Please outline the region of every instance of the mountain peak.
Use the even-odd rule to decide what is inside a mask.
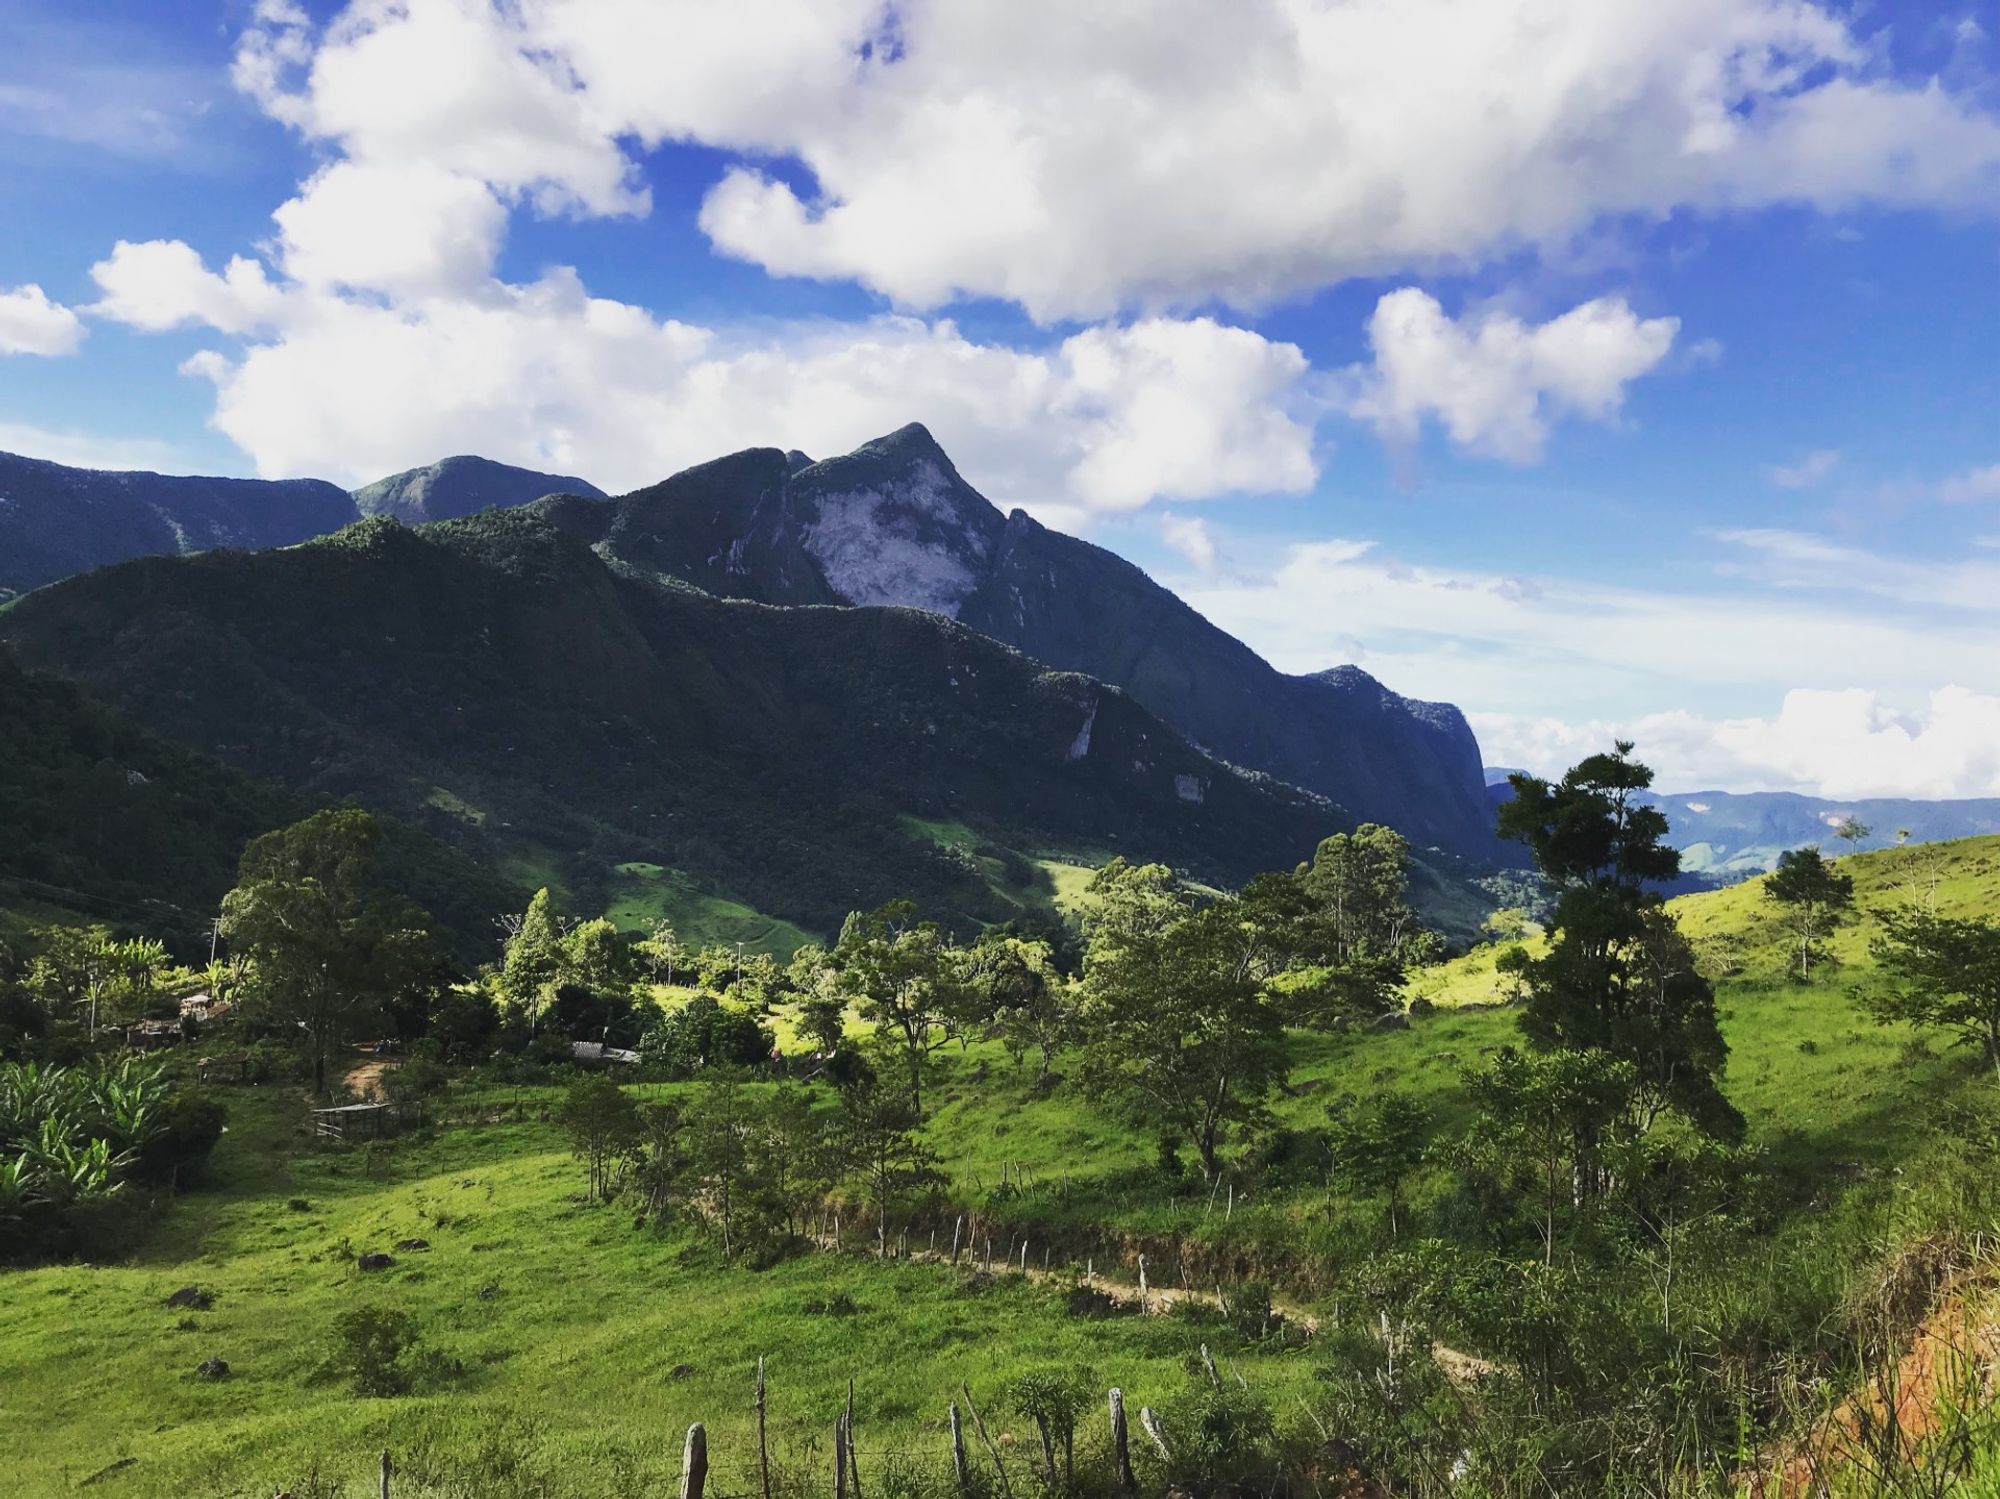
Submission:
[[[569,493],[597,499],[606,497],[600,488],[576,476],[551,474],[510,465],[475,455],[459,454],[379,480],[353,492],[353,502],[362,515],[390,514],[411,524],[462,517],[488,508],[517,506],[551,493]]]

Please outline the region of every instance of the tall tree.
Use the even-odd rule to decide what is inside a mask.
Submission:
[[[1848,846],[1850,853],[1858,852],[1861,843],[1872,835],[1873,831],[1871,826],[1860,821],[1858,817],[1848,814],[1834,829],[1835,835],[1844,841]]]
[[[1798,946],[1800,980],[1810,979],[1814,940],[1837,923],[1842,912],[1852,904],[1853,877],[1834,871],[1815,846],[1807,846],[1780,853],[1775,870],[1764,881],[1764,896],[1786,907]]]
[[[253,959],[258,983],[280,1017],[295,1024],[319,1094],[326,1093],[328,1060],[418,975],[436,973],[438,947],[424,912],[375,883],[375,862],[382,837],[372,816],[357,809],[327,810],[251,841],[241,858],[237,886],[225,896],[222,907],[222,935]]]
[[[1251,969],[1261,941],[1241,904],[1228,898],[1194,910],[1178,899],[1160,900],[1161,880],[1147,867],[1106,868],[1092,884],[1134,888],[1104,890],[1119,917],[1094,923],[1087,947],[1078,1030],[1086,1037],[1080,1077],[1088,1093],[1116,1103],[1168,1139],[1194,1147],[1210,1180],[1221,1168],[1220,1151],[1231,1128],[1262,1118],[1266,1097],[1286,1071],[1280,1016]]]
[[[1065,1043],[1074,1014],[1068,986],[1055,970],[1051,950],[1047,942],[989,932],[967,952],[963,971],[968,986],[979,996],[979,1008],[996,1023],[1011,1055],[1017,1060],[1032,1048],[1039,1056],[1039,1080],[1048,1080],[1057,1050]]]
[[[503,998],[533,1017],[550,1000],[563,978],[565,923],[555,909],[550,890],[546,886],[536,890],[525,912],[511,922],[502,958],[500,985]]]
[[[1520,1026],[1536,1048],[1598,1050],[1633,1064],[1641,1086],[1632,1093],[1649,1119],[1662,1107],[1675,1107],[1707,1131],[1733,1139],[1743,1128],[1742,1117],[1721,1093],[1718,1078],[1728,1058],[1710,986],[1694,966],[1657,889],[1679,871],[1679,852],[1664,842],[1668,820],[1644,795],[1653,780],[1651,769],[1631,758],[1632,743],[1620,741],[1612,753],[1587,757],[1555,783],[1519,773],[1510,778],[1515,797],[1500,809],[1499,832],[1526,842],[1542,873],[1557,891],[1549,952],[1522,969],[1527,995]]]
[[[1867,1001],[1878,1020],[1956,1031],[1981,1049],[1986,1062],[2000,1079],[2000,924],[1987,919],[1949,918],[1915,907],[1885,912],[1881,917],[1885,933],[1872,944],[1873,952],[1891,986]]]
[[[832,956],[844,990],[858,1002],[862,1018],[875,1024],[884,1044],[896,1053],[906,1074],[911,1108],[921,1117],[924,1072],[930,1056],[949,1042],[960,1001],[957,973],[949,938],[935,922],[918,921],[912,903],[898,900],[871,912],[850,914]]]
[[[1423,1104],[1407,1094],[1390,1093],[1368,1107],[1353,1100],[1329,1106],[1329,1145],[1332,1152],[1335,1178],[1349,1190],[1382,1195],[1387,1201],[1391,1236],[1398,1232],[1402,1189],[1424,1157],[1430,1114]]]
[[[571,1139],[573,1154],[586,1165],[589,1198],[607,1202],[613,1194],[613,1164],[643,1138],[642,1120],[636,1104],[607,1074],[591,1073],[569,1086],[558,1111],[558,1122]]]

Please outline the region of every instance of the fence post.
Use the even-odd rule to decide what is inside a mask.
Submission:
[[[852,1489],[854,1499],[862,1499],[857,1457],[854,1442],[854,1418],[853,1413],[854,1383],[851,1377],[848,1382],[845,1415],[846,1441]]]
[[[697,1422],[689,1427],[685,1441],[680,1491],[680,1499],[702,1499],[708,1465],[704,1424]]]
[[[1148,1303],[1148,1294],[1147,1257],[1143,1253],[1138,1256],[1138,1276],[1140,1307],[1142,1314],[1149,1310]]]
[[[951,1264],[955,1267],[958,1261],[960,1237],[964,1222],[964,1216],[960,1213],[955,1222],[951,1253]]]
[[[1112,1432],[1114,1462],[1117,1487],[1123,1492],[1132,1492],[1136,1486],[1130,1460],[1128,1427],[1122,1389],[1114,1387],[1109,1392],[1108,1400]]]
[[[954,1473],[958,1489],[962,1494],[970,1492],[970,1477],[959,1409],[956,1402],[950,1402],[949,1407],[949,1419]]]
[[[771,1499],[771,1483],[766,1435],[766,1394],[764,1357],[760,1354],[757,1365],[756,1390],[756,1410],[759,1468],[762,1499]]]
[[[1141,1425],[1153,1443],[1163,1461],[1172,1461],[1172,1452],[1157,1414],[1149,1407],[1142,1407],[1140,1414]]]
[[[962,1385],[962,1391],[967,1407],[973,1418],[976,1430],[994,1462],[1005,1499],[1013,1499],[1011,1486],[998,1448],[989,1435],[969,1391],[969,1385]]]
[[[390,1499],[391,1491],[392,1463],[389,1451],[385,1449],[380,1453],[379,1476],[379,1499]]]
[[[835,1478],[834,1489],[835,1499],[847,1499],[847,1417],[843,1414],[836,1417],[834,1432],[834,1448]]]
[[[1212,1386],[1220,1387],[1219,1375],[1207,1344],[1203,1342],[1199,1347],[1200,1358]]]

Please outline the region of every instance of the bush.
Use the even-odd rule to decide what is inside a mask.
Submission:
[[[335,1319],[332,1350],[322,1373],[349,1381],[356,1394],[373,1397],[392,1397],[440,1387],[463,1376],[463,1362],[436,1349],[421,1347],[415,1321],[407,1312],[372,1305],[346,1309]]]
[[[679,1009],[664,1016],[647,1031],[640,1045],[642,1061],[674,1077],[686,1077],[705,1067],[746,1068],[764,1065],[770,1058],[774,1042],[773,1034],[745,1012],[723,1007],[715,998],[702,994]]]

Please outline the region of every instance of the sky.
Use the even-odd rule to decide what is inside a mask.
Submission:
[[[1623,735],[1671,789],[1795,790],[1833,796],[2000,796],[2000,3],[1771,0],[535,0],[531,0],[0,0],[0,448],[90,466],[366,481],[458,451],[584,476],[615,493],[752,444],[829,454],[922,420],[982,493],[1126,555],[1288,671],[1356,662],[1405,695],[1459,703],[1493,764],[1553,771]]]

